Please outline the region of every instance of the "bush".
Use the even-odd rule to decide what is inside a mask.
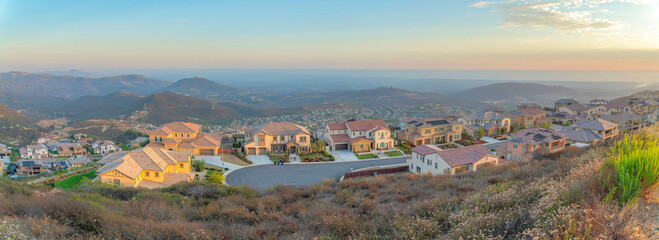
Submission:
[[[193,160],[192,163],[192,167],[195,171],[199,172],[204,170],[205,168],[205,161],[197,160]]]

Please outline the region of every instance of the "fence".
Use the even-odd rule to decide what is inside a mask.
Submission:
[[[404,172],[408,171],[408,166],[400,166],[402,167],[397,167],[378,169],[363,170],[359,171],[351,172],[344,174],[344,179],[349,178],[368,176],[373,176],[379,174],[387,174]]]

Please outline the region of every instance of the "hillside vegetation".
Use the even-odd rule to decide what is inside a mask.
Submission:
[[[382,175],[372,178],[352,179],[341,182],[328,181],[302,188],[280,186],[261,193],[249,188],[202,183],[181,184],[158,190],[136,189],[101,185],[85,184],[74,190],[66,191],[30,187],[0,180],[0,218],[4,225],[0,230],[0,236],[18,238],[22,236],[50,239],[72,238],[139,239],[430,239],[434,238],[447,239],[603,239],[653,239],[643,222],[647,218],[643,196],[657,183],[645,182],[636,201],[626,202],[622,192],[610,193],[608,186],[621,184],[619,170],[615,169],[612,178],[606,178],[606,168],[601,167],[612,157],[624,156],[610,144],[583,151],[570,151],[541,160],[511,165],[479,169],[479,172],[461,174],[454,177],[411,174],[395,175]],[[648,145],[631,144],[628,153],[643,152],[657,144],[647,141]],[[644,137],[631,140],[656,138],[659,129],[655,128]],[[632,171],[630,175],[637,176],[644,171]]]

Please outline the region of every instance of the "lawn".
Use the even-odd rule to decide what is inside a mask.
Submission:
[[[96,177],[96,170],[93,170],[87,173],[76,175],[69,177],[61,181],[57,182],[55,182],[55,187],[61,188],[64,189],[70,189],[72,188],[85,178],[92,179]]]
[[[386,155],[390,157],[394,157],[403,156],[400,152],[396,151],[388,151],[390,152],[385,152]]]
[[[311,154],[297,155],[301,158],[300,159],[310,158],[319,157],[324,157],[326,156],[322,153],[313,153],[315,154]]]
[[[377,158],[377,156],[373,154],[366,154],[362,155],[358,155],[357,157],[359,160],[363,160]]]

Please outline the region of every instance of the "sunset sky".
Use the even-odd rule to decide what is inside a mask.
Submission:
[[[572,0],[538,1],[529,0],[477,1],[438,0],[424,1],[308,1],[73,1],[64,0],[48,1],[0,0],[0,70],[120,69],[173,68],[304,69],[433,69],[456,70],[642,70],[659,71],[659,0]]]

